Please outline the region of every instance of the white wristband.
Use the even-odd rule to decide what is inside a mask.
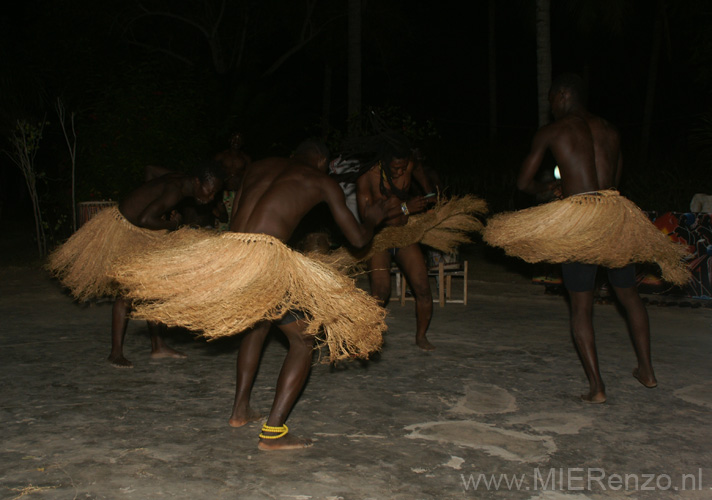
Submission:
[[[408,210],[406,202],[402,202],[404,203],[401,203],[401,209],[404,215],[409,215],[409,210]]]

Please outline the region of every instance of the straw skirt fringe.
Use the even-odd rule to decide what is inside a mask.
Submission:
[[[335,269],[292,250],[277,239],[264,234],[222,233],[180,242],[183,230],[178,230],[171,246],[122,259],[111,275],[121,284],[126,295],[135,302],[133,317],[162,322],[169,326],[181,326],[197,332],[210,339],[237,334],[264,320],[271,321],[279,319],[289,310],[299,310],[306,314],[308,326],[305,333],[316,335],[320,347],[326,345],[329,349],[328,362],[351,358],[364,358],[381,347],[386,313],[373,297],[355,286],[355,282]]]
[[[683,259],[690,254],[687,248],[672,241],[654,226],[640,208],[613,189],[593,193],[584,193],[520,211],[498,214],[491,218],[483,231],[483,239],[490,245],[503,248],[508,255],[517,257],[531,263],[544,262],[554,263],[575,262],[594,264],[612,268],[622,267],[630,263],[656,263],[661,269],[663,279],[678,286],[687,283],[691,275]]]
[[[392,248],[400,248],[417,243],[421,243],[444,253],[450,253],[460,245],[470,242],[470,233],[481,231],[484,225],[476,216],[486,214],[488,210],[486,201],[471,195],[467,195],[440,202],[427,212],[411,216],[405,226],[389,226],[382,229],[375,235],[371,243],[361,250],[354,250],[342,247],[327,255],[314,256],[320,261],[327,262],[344,271],[352,271],[355,266],[370,259],[374,254]]]
[[[99,212],[86,223],[48,257],[47,269],[51,274],[59,279],[62,284],[68,287],[74,297],[81,301],[85,301],[105,296],[115,297],[119,292],[117,285],[108,273],[117,259],[131,253],[144,251],[150,248],[165,235],[166,231],[156,231],[137,227],[126,220],[116,207],[110,207]]]

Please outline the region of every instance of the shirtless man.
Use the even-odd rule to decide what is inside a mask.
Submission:
[[[409,192],[414,178],[426,193],[431,193],[434,189],[420,162],[415,159],[412,150],[405,139],[401,139],[396,142],[389,142],[381,154],[379,162],[357,179],[357,200],[359,212],[361,216],[375,204],[388,200],[394,205],[383,224],[394,226],[406,225],[410,214],[420,213],[436,199],[422,196],[410,197]],[[371,294],[385,306],[389,300],[391,292],[391,278],[390,273],[391,261],[393,257],[405,276],[415,297],[416,317],[416,331],[415,342],[417,346],[426,351],[435,349],[426,336],[433,312],[433,304],[426,263],[420,245],[416,243],[400,248],[395,248],[377,253],[368,261],[368,265]]]
[[[609,122],[588,112],[584,105],[583,81],[576,75],[562,75],[553,82],[549,96],[550,105],[555,121],[541,128],[534,136],[530,152],[523,162],[517,182],[518,189],[533,194],[552,190],[565,197],[577,194],[617,187],[621,178],[622,164],[619,133]],[[597,266],[577,263],[562,264],[564,284],[569,293],[571,306],[571,326],[575,343],[590,385],[588,393],[581,396],[585,402],[602,403],[606,401],[605,387],[600,374],[592,319],[593,293]],[[649,321],[646,309],[637,291],[634,263],[622,268],[608,270],[608,278],[621,304],[625,309],[638,364],[633,374],[645,387],[654,388],[657,384],[651,361]],[[551,151],[560,168],[561,182],[542,183],[534,179],[547,149]]]
[[[217,153],[214,159],[222,165],[226,175],[224,190],[222,194],[222,199],[218,199],[212,212],[216,219],[216,227],[221,230],[227,230],[229,227],[229,216],[232,212],[233,205],[235,194],[239,187],[246,168],[252,161],[251,157],[242,150],[244,144],[244,140],[241,133],[235,133],[231,136],[229,147],[225,150]]]
[[[269,158],[252,163],[246,170],[242,185],[236,196],[230,227],[234,232],[267,234],[286,242],[302,218],[316,205],[323,202],[327,204],[336,222],[350,243],[357,247],[363,247],[372,239],[374,227],[387,215],[384,203],[373,205],[363,213],[363,225],[359,223],[346,206],[344,193],[336,182],[327,175],[328,151],[320,142],[307,141],[300,145],[291,158]],[[290,311],[280,320],[274,323],[285,335],[289,343],[289,348],[278,379],[274,401],[267,422],[263,428],[258,447],[263,450],[295,449],[310,446],[312,441],[287,434],[285,422],[298,396],[305,384],[312,362],[314,338],[304,334],[307,319],[297,311]],[[262,418],[251,409],[249,403],[252,386],[259,364],[264,342],[271,326],[270,322],[263,322],[242,335],[242,340],[237,359],[237,379],[235,400],[229,424],[235,428]]]
[[[217,153],[214,159],[222,165],[227,175],[226,182],[226,188],[230,187],[228,180],[230,176],[241,177],[247,167],[251,162],[251,158],[241,149],[244,145],[244,140],[242,134],[238,132],[233,134],[230,138],[229,147],[223,151]],[[236,184],[233,189],[237,188]]]
[[[161,167],[146,167],[146,179],[151,179],[129,194],[119,205],[119,212],[132,224],[138,227],[155,230],[175,230],[181,223],[181,216],[173,209],[185,198],[194,198],[198,203],[205,204],[210,202],[222,187],[222,172],[217,164],[207,163],[196,171],[194,175],[172,172]],[[129,301],[119,296],[114,303],[112,313],[112,347],[108,359],[115,367],[130,368],[134,365],[123,356],[123,345],[128,323],[128,315],[132,307]],[[167,346],[160,335],[165,329],[165,325],[148,321],[152,345],[151,358],[185,358],[185,355]]]

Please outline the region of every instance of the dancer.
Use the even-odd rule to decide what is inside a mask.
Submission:
[[[290,436],[284,423],[309,373],[314,346],[328,346],[328,355],[321,358],[322,362],[367,358],[381,347],[386,313],[375,298],[359,288],[342,270],[354,261],[347,255],[303,255],[285,246],[301,219],[318,204],[324,203],[352,246],[365,247],[373,235],[373,230],[390,213],[402,213],[398,199],[378,200],[362,210],[363,223],[359,224],[347,205],[339,183],[325,173],[328,152],[323,144],[311,141],[301,145],[291,158],[270,158],[258,161],[249,166],[238,194],[229,232],[217,232],[185,244],[168,246],[126,261],[113,274],[126,290],[127,296],[137,301],[133,317],[153,320],[199,332],[208,339],[238,334],[244,335],[237,362],[237,385],[230,425],[238,427],[260,418],[250,407],[250,395],[265,338],[271,325],[276,325],[285,333],[290,345],[279,379],[272,409],[257,446],[264,450],[300,448],[311,445],[311,441]],[[426,213],[415,227],[401,226],[408,234],[396,235],[396,241],[416,242],[431,236],[446,249],[468,239],[466,233],[482,226],[471,214],[487,208],[483,200],[463,199],[442,205],[439,210]],[[213,256],[208,266],[205,261],[205,255]]]
[[[242,133],[236,132],[230,137],[229,146],[228,148],[216,154],[214,159],[222,165],[225,172],[225,183],[222,197],[215,205],[213,209],[213,215],[216,217],[215,226],[218,230],[229,230],[229,217],[232,212],[235,194],[239,187],[246,168],[252,161],[251,157],[243,150],[244,140]]]
[[[437,201],[437,197],[413,196],[409,194],[413,180],[419,183],[426,194],[432,193],[434,188],[423,170],[422,165],[414,156],[413,151],[405,137],[392,135],[383,136],[382,145],[378,162],[357,179],[357,199],[359,212],[362,214],[374,204],[389,200],[395,205],[384,222],[385,226],[402,226],[407,223],[410,215],[420,213]],[[416,318],[415,345],[426,351],[434,350],[435,346],[429,342],[426,335],[433,314],[433,302],[426,262],[419,243],[412,243],[400,247],[381,250],[373,254],[368,261],[368,265],[371,293],[385,306],[389,302],[391,291],[390,261],[394,259],[404,274],[415,298]]]
[[[108,275],[117,261],[134,253],[147,251],[165,237],[168,231],[178,228],[181,223],[181,216],[173,209],[184,199],[193,198],[200,204],[208,204],[222,187],[222,171],[216,163],[210,162],[201,165],[190,175],[160,169],[153,174],[147,172],[147,178],[152,178],[128,195],[117,207],[105,209],[85,224],[49,257],[47,269],[69,288],[74,297],[81,301],[107,296],[114,297],[112,313],[112,345],[108,360],[114,366],[120,368],[132,368],[133,364],[123,355],[123,345],[132,303],[122,296],[116,282]],[[148,321],[151,338],[151,358],[184,358],[185,355],[167,346],[162,337],[166,325]]]
[[[678,283],[683,282],[689,277],[682,261],[686,251],[665,238],[636,206],[615,192],[621,177],[622,163],[619,133],[608,121],[589,112],[585,106],[583,83],[579,76],[566,74],[554,80],[548,97],[555,121],[541,128],[533,138],[531,150],[523,162],[517,182],[518,189],[533,194],[549,191],[559,192],[565,199],[518,212],[499,215],[490,220],[482,235],[487,243],[505,248],[508,253],[532,262],[548,261],[562,264],[563,279],[570,298],[572,334],[589,384],[589,391],[581,396],[584,402],[601,403],[606,401],[606,389],[600,373],[593,327],[592,314],[594,284],[598,265],[607,267],[608,278],[626,314],[637,360],[633,375],[644,387],[655,388],[657,383],[651,360],[649,323],[647,311],[637,291],[634,262],[656,261],[660,264],[665,278]],[[561,181],[540,182],[534,179],[547,150],[551,151],[560,168]]]
[[[262,233],[276,237],[283,242],[287,241],[302,218],[316,205],[322,202],[327,204],[336,222],[350,243],[360,248],[370,241],[374,228],[387,214],[385,203],[373,204],[362,212],[363,223],[359,224],[346,205],[344,195],[338,183],[326,175],[329,153],[324,145],[315,141],[306,141],[299,146],[291,158],[270,158],[252,163],[246,170],[241,189],[237,193],[230,230],[242,233]],[[299,394],[304,386],[311,366],[314,336],[304,333],[310,320],[302,311],[292,310],[274,323],[286,336],[289,342],[289,349],[279,376],[274,401],[268,418],[262,429],[258,446],[261,450],[280,450],[308,447],[313,441],[289,435],[285,422]],[[243,335],[237,361],[237,385],[232,414],[229,421],[231,426],[238,427],[261,417],[250,408],[249,400],[263,345],[272,323],[263,321]]]

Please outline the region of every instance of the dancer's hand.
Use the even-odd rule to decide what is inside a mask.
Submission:
[[[181,225],[182,221],[182,216],[178,211],[174,210],[172,210],[170,214],[170,216],[169,220],[176,223],[175,224],[176,229]]]
[[[423,211],[430,205],[436,202],[438,198],[434,197],[417,196],[413,198],[406,202],[406,206],[408,214],[413,214],[418,213]]]

